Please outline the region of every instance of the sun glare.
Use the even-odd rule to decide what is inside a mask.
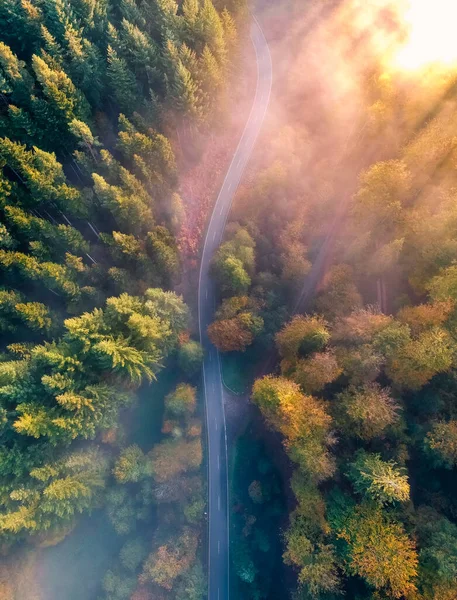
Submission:
[[[403,18],[409,31],[408,38],[405,44],[398,53],[395,61],[400,68],[407,69],[416,69],[431,63],[450,64],[457,63],[457,38],[456,34],[457,12],[457,0],[409,0],[409,5]]]

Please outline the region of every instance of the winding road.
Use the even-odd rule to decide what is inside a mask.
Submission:
[[[219,353],[211,343],[206,333],[207,327],[213,319],[215,310],[215,290],[209,274],[211,258],[220,244],[233,199],[253,150],[269,104],[272,82],[272,62],[267,42],[258,22],[254,17],[251,28],[251,39],[255,50],[257,62],[257,83],[255,96],[249,117],[227,173],[213,210],[207,231],[202,254],[199,279],[198,300],[198,312],[200,337],[205,353],[203,368],[203,374],[208,444],[208,477],[209,481],[208,522],[209,531],[208,544],[208,600],[229,600],[229,498],[227,441],[224,408],[224,396]]]

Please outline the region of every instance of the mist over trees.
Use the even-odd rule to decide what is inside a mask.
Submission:
[[[271,42],[276,80],[269,120],[258,146],[249,180],[238,190],[225,238],[214,259],[213,270],[220,297],[219,309],[207,333],[222,352],[242,352],[239,364],[254,363],[258,376],[249,395],[260,410],[266,427],[278,433],[293,474],[282,472],[293,493],[288,526],[283,529],[283,561],[294,573],[296,585],[290,592],[295,599],[384,598],[433,600],[454,598],[457,585],[455,562],[456,372],[456,247],[455,242],[456,136],[455,64],[424,64],[415,70],[400,69],[394,60],[396,50],[406,38],[398,2],[348,2],[267,4],[262,20]],[[245,588],[247,598],[269,597],[255,576]],[[246,548],[254,542],[251,530],[239,533]],[[240,580],[247,583],[237,559],[232,563]],[[258,549],[245,556],[255,564]]]

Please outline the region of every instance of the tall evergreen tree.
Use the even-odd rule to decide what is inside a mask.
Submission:
[[[17,58],[9,46],[0,41],[0,92],[4,98],[11,99],[11,102],[25,105],[29,102],[33,87],[33,80],[25,68],[25,63]]]
[[[167,43],[167,61],[168,65],[167,80],[167,91],[168,97],[174,109],[183,116],[199,119],[200,115],[200,108],[198,105],[198,87],[189,71],[184,65],[180,57],[177,48],[170,39]]]
[[[116,51],[112,46],[108,46],[108,59],[107,78],[114,98],[120,109],[130,115],[134,111],[137,102],[136,89],[136,80],[134,75],[123,58],[119,57]]]

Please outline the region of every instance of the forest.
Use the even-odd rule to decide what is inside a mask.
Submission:
[[[406,13],[402,2],[288,2],[266,4],[262,15],[275,66],[274,92],[267,122],[246,179],[238,191],[222,244],[211,264],[220,297],[215,319],[207,330],[229,370],[237,363],[240,377],[249,367],[256,376],[243,395],[251,401],[252,427],[262,433],[285,490],[279,501],[260,459],[245,485],[241,507],[233,498],[232,517],[239,540],[233,550],[230,564],[243,598],[276,598],[273,581],[267,585],[271,532],[274,526],[282,545],[283,577],[290,597],[299,600],[373,599],[450,600],[457,599],[457,331],[457,222],[456,218],[457,160],[457,45],[445,22],[457,15],[453,2],[438,2],[442,15],[436,16],[429,3],[411,2],[418,9]],[[278,502],[286,503],[288,515],[277,523]]]
[[[16,570],[15,557],[26,549],[51,547],[70,535],[83,517],[94,511],[103,512],[117,535],[118,558],[101,578],[91,598],[105,600],[200,599],[205,595],[204,512],[206,505],[199,378],[202,356],[191,311],[177,290],[181,280],[181,260],[177,240],[186,211],[177,189],[183,161],[179,145],[207,132],[223,112],[225,94],[246,12],[242,0],[219,3],[203,0],[1,0],[0,5],[0,429],[0,543],[2,558],[0,595],[3,600],[25,599],[11,573]],[[159,435],[137,444],[131,430],[141,398],[158,409],[154,427]],[[167,393],[157,382],[169,371]],[[26,597],[37,599],[35,584]]]
[[[231,597],[237,600],[457,600],[457,50],[453,26],[457,13],[452,0],[438,0],[435,10],[421,0],[266,0],[251,6],[266,36],[274,65],[274,83],[267,117],[210,268],[218,305],[206,333],[220,354],[229,409],[244,415],[229,434]],[[83,538],[96,520],[108,524],[105,546],[112,546],[95,575],[77,572],[79,579],[94,579],[87,593],[65,587],[66,600],[201,600],[207,596],[208,555],[207,453],[201,368],[205,357],[198,333],[195,294],[198,264],[183,251],[183,235],[191,234],[194,251],[202,240],[188,224],[205,222],[210,214],[189,218],[194,199],[183,196],[180,184],[196,164],[212,182],[211,203],[216,200],[219,173],[214,165],[202,167],[205,148],[213,148],[215,133],[230,129],[233,116],[250,93],[255,60],[248,33],[251,17],[245,0],[0,0],[0,599],[5,600],[56,600],[62,596],[52,576],[41,590],[46,551],[64,554],[65,543]],[[88,554],[90,542],[81,541],[75,556]],[[67,571],[77,568],[68,561],[59,576],[66,586]]]

